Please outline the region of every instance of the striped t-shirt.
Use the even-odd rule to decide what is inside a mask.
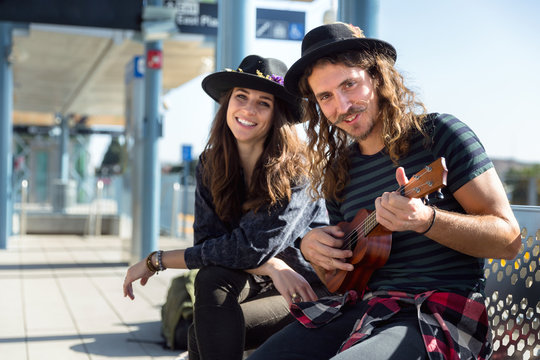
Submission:
[[[469,256],[446,247],[416,232],[408,231],[392,233],[392,248],[386,265],[374,271],[367,286],[372,290],[397,290],[415,293],[431,290],[466,292],[473,290],[483,291],[483,273],[484,259]],[[430,114],[425,124],[432,141],[427,143],[423,135],[419,133],[413,136],[408,154],[399,160],[399,166],[403,166],[409,179],[423,168],[440,157],[444,157],[448,168],[447,185],[442,191],[444,198],[440,200],[430,196],[430,203],[438,208],[463,213],[463,209],[451,194],[472,179],[481,174],[493,166],[478,138],[470,128],[452,115],[444,114]],[[398,187],[395,176],[396,168],[387,154],[382,151],[374,155],[362,155],[356,143],[350,147],[350,182],[344,189],[342,202],[327,201],[331,225],[343,221],[350,222],[360,209],[374,210],[374,200],[384,192],[395,191]]]

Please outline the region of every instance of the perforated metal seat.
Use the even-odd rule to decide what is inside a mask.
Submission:
[[[525,360],[540,359],[540,262],[539,258],[540,250],[540,214],[538,207],[512,206],[522,230],[522,247],[517,257],[511,261],[489,259],[486,264],[485,273],[487,279],[486,288],[486,304],[492,328],[494,344],[494,353],[491,359],[516,359]]]

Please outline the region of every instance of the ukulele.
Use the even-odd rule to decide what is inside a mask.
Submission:
[[[345,234],[343,248],[353,250],[353,256],[346,261],[354,265],[354,271],[338,270],[328,271],[315,265],[313,267],[321,280],[331,292],[343,293],[349,290],[355,290],[363,292],[373,272],[385,264],[390,254],[393,233],[378,223],[376,219],[376,212],[365,209],[360,209],[351,222],[341,222],[337,224]],[[410,198],[419,198],[424,197],[446,186],[447,169],[445,159],[441,157],[415,174],[406,185],[400,186],[397,191],[403,196]]]

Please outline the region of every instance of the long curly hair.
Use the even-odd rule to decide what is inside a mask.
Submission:
[[[403,77],[394,67],[388,57],[356,51],[349,51],[322,58],[307,68],[299,81],[299,87],[302,95],[309,100],[304,103],[305,109],[304,118],[308,120],[306,132],[308,139],[308,153],[310,165],[309,172],[312,179],[312,192],[317,196],[322,196],[327,199],[341,200],[341,193],[349,181],[348,171],[350,167],[348,153],[355,140],[343,130],[331,124],[320,109],[308,83],[308,78],[311,74],[314,66],[327,63],[336,64],[343,64],[349,67],[359,67],[366,70],[373,79],[378,97],[378,104],[379,110],[376,121],[382,122],[383,126],[382,137],[384,148],[396,166],[400,157],[406,154],[409,149],[409,139],[412,134],[412,130],[419,130],[427,139],[427,135],[423,126],[426,116],[426,109],[423,103],[417,100],[414,93],[405,86]]]
[[[210,190],[216,212],[222,221],[229,223],[236,223],[243,214],[251,210],[256,211],[263,207],[269,208],[285,200],[289,201],[292,193],[291,189],[294,184],[307,179],[307,157],[305,144],[299,137],[294,125],[291,125],[292,115],[282,100],[276,97],[272,119],[272,124],[264,143],[264,149],[253,171],[250,187],[246,190],[237,144],[233,134],[228,127],[226,118],[229,101],[232,93],[232,89],[223,95],[220,101],[220,106],[213,121],[208,142],[201,157],[203,173],[203,182]]]

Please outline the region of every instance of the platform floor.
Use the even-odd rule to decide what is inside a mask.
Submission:
[[[0,250],[0,358],[15,360],[41,360],[154,359],[174,360],[182,351],[163,350],[160,332],[161,306],[165,300],[170,281],[183,271],[169,269],[152,278],[144,288],[137,283],[135,290],[136,299],[132,301],[123,297],[122,284],[128,264],[129,240],[111,236],[87,237],[67,235],[11,236],[6,250]],[[177,239],[160,237],[158,246],[163,249],[182,248],[191,243],[191,239]]]

